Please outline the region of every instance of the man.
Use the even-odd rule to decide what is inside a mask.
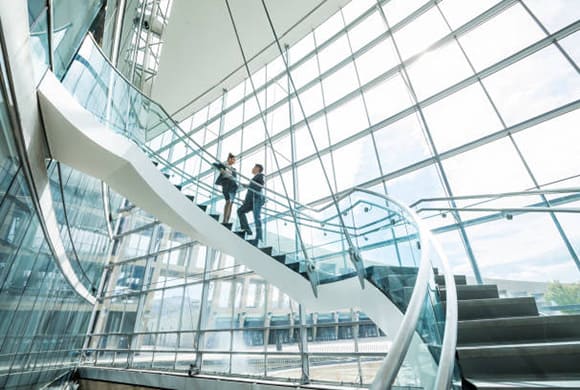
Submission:
[[[261,164],[257,164],[252,168],[252,173],[254,176],[250,182],[243,204],[238,208],[237,213],[239,218],[241,230],[246,232],[247,235],[252,235],[252,232],[248,224],[246,213],[252,210],[256,229],[256,235],[252,243],[256,244],[262,240],[261,209],[264,203],[263,187],[265,182],[263,170],[263,166]]]

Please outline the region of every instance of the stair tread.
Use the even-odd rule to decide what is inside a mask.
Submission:
[[[465,275],[454,275],[455,283],[457,285],[465,285],[467,284],[466,277]],[[443,275],[435,275],[435,283],[441,286],[445,285],[445,276]]]
[[[482,285],[457,285],[456,288],[458,301],[459,300],[486,299],[487,298],[499,298],[499,291],[497,285],[487,284]],[[439,290],[442,300],[446,300],[447,289],[443,287],[442,289],[440,286]]]
[[[539,315],[535,301],[533,297],[519,297],[517,298],[488,298],[464,300],[458,300],[458,317],[459,321],[491,318],[521,317],[524,316],[537,316]],[[445,310],[446,306],[446,301],[442,301],[441,305]]]
[[[580,339],[580,315],[558,315],[556,316],[535,316],[509,317],[490,319],[479,319],[459,321],[458,326],[458,346],[467,346],[518,343],[571,341]]]
[[[580,341],[572,342],[549,342],[479,346],[469,346],[456,348],[463,374],[467,378],[491,379],[495,380],[510,378],[516,378],[529,380],[542,379],[569,379],[573,376],[580,376]]]

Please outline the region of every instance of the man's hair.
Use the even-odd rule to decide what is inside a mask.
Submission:
[[[262,165],[260,164],[255,164],[255,166],[259,169],[259,173],[262,173],[264,169]]]
[[[233,158],[235,158],[235,155],[230,152],[228,155],[228,159]]]

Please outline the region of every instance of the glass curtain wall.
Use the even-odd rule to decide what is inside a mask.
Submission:
[[[30,388],[43,385],[68,372],[77,365],[91,314],[92,306],[78,296],[68,284],[60,271],[44,236],[40,221],[33,204],[31,193],[22,171],[22,164],[13,140],[13,130],[7,97],[7,86],[3,83],[0,87],[0,288],[0,387],[5,389],[18,388]],[[6,80],[4,59],[0,56],[1,80]]]
[[[303,377],[303,361],[309,368],[309,379],[318,382],[360,384],[370,384],[390,345],[385,336],[369,318],[356,307],[332,312],[301,311],[299,305],[278,289],[245,267],[237,264],[233,258],[211,249],[173,230],[127,202],[115,212],[116,241],[102,294],[103,304],[96,308],[97,315],[84,352],[84,364],[187,372],[196,368],[205,373],[239,376],[268,377],[298,383]],[[408,386],[420,382],[420,373],[404,366],[398,380]],[[305,336],[302,344],[301,331]]]
[[[573,0],[560,0],[548,3],[536,0],[444,1],[353,1],[284,52],[298,94],[292,89],[281,55],[251,75],[256,87],[256,96],[247,79],[181,123],[193,139],[223,160],[230,151],[239,156],[238,170],[247,176],[255,163],[265,164],[268,187],[282,194],[281,179],[295,199],[313,205],[330,197],[312,141],[298,102],[300,98],[323,163],[330,176],[332,191],[341,192],[358,185],[387,193],[410,204],[426,198],[455,197],[449,201],[423,202],[416,207],[443,243],[456,273],[468,275],[472,281],[497,283],[504,295],[534,295],[545,310],[559,310],[566,300],[556,298],[558,288],[573,292],[580,279],[580,213],[551,211],[560,206],[573,210],[579,205],[580,145],[577,124],[580,118],[580,76],[579,71],[580,9]],[[169,134],[163,134],[150,142],[153,149],[170,159],[174,165],[186,170],[196,166],[194,154],[190,154]],[[509,193],[509,196],[466,200],[456,196]],[[209,169],[198,174],[198,180],[212,185],[215,173]],[[553,190],[570,189],[567,194],[516,193]],[[263,126],[255,99],[265,111],[267,127]],[[373,255],[361,247],[366,264],[373,264]],[[528,206],[538,207],[538,211],[505,212]],[[494,210],[476,211],[476,205]],[[441,211],[426,211],[426,205]],[[277,170],[274,153],[280,165]]]

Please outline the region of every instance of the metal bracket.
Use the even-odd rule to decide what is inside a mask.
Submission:
[[[361,288],[364,289],[364,283],[366,275],[366,271],[364,267],[363,260],[358,250],[352,247],[350,248],[349,249],[349,253],[350,259],[354,266],[358,275],[359,281],[361,285]]]
[[[306,272],[312,288],[314,296],[318,299],[318,292],[317,287],[319,283],[319,276],[317,272],[316,273],[316,268],[315,264],[311,261],[307,261],[306,264]]]

